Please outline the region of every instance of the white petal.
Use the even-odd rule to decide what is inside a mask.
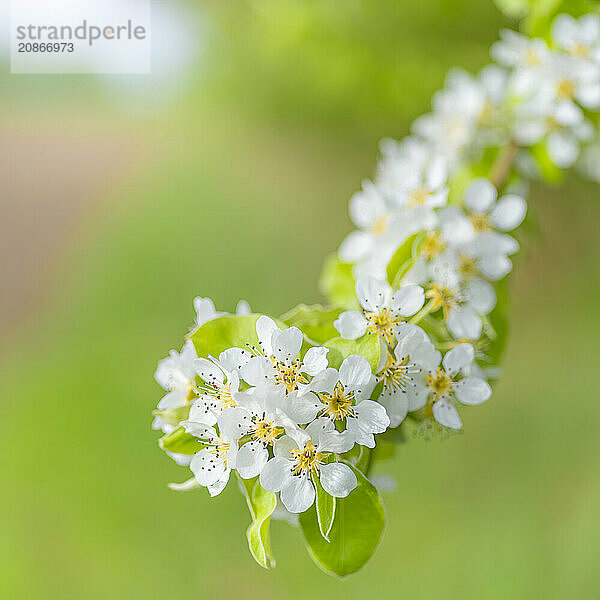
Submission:
[[[579,146],[572,136],[561,132],[555,132],[548,135],[547,142],[548,153],[554,164],[560,168],[568,168],[572,166],[576,160],[579,154]]]
[[[356,476],[350,467],[341,463],[330,463],[321,466],[319,480],[325,492],[334,497],[341,498],[347,497],[351,491],[356,488],[358,484]]]
[[[415,411],[421,409],[426,403],[428,395],[428,389],[423,379],[419,378],[414,386],[409,386],[407,390],[408,404],[408,411]]]
[[[387,282],[380,281],[372,277],[360,277],[356,283],[356,295],[362,307],[371,312],[378,312],[383,308],[389,306],[391,295],[391,288]]]
[[[220,410],[215,400],[212,396],[202,395],[194,402],[190,410],[188,418],[189,421],[202,424],[209,426],[215,425],[217,421],[217,417]]]
[[[355,436],[348,430],[341,432],[334,430],[322,432],[319,437],[319,449],[328,452],[343,453],[349,451],[355,444]]]
[[[494,287],[488,282],[479,278],[473,278],[467,285],[466,293],[473,308],[480,314],[486,315],[495,307],[497,299]]]
[[[189,421],[182,421],[179,426],[183,426],[186,432],[201,439],[208,440],[212,440],[218,437],[214,428],[203,423],[200,423],[187,420]]]
[[[261,442],[253,441],[245,444],[241,447],[238,453],[236,463],[236,469],[242,478],[247,479],[255,477],[261,473],[269,458],[268,451]]]
[[[219,356],[219,361],[225,370],[232,372],[238,370],[247,363],[251,356],[249,352],[241,348],[233,347],[222,352]]]
[[[338,250],[338,255],[341,261],[347,263],[354,263],[359,262],[362,258],[366,256],[373,247],[373,237],[372,235],[362,231],[353,231],[343,240]]]
[[[188,395],[186,391],[182,390],[175,390],[170,392],[163,397],[158,404],[157,408],[160,410],[168,410],[180,407],[185,405],[187,400]]]
[[[319,412],[323,407],[322,403],[311,393],[308,393],[300,396],[296,394],[289,394],[284,403],[283,409],[286,415],[296,424],[305,424],[314,420]]]
[[[491,389],[488,383],[481,379],[476,377],[468,377],[455,384],[454,388],[455,394],[459,401],[468,405],[477,405],[487,400],[491,395]]]
[[[296,327],[290,327],[287,329],[274,331],[272,335],[272,355],[279,361],[283,361],[290,362],[295,359],[300,351],[303,341],[303,335],[300,329]]]
[[[459,429],[462,427],[462,423],[458,414],[458,413],[452,404],[444,400],[440,400],[433,405],[433,415],[437,422],[446,427],[454,429]]]
[[[466,187],[464,194],[464,202],[466,207],[471,211],[479,213],[486,212],[491,208],[497,197],[497,191],[494,185],[488,180],[484,178],[476,178]]]
[[[456,339],[466,338],[467,339],[477,339],[481,336],[482,325],[480,317],[473,308],[468,306],[455,307],[451,309],[447,322],[448,329]]]
[[[257,356],[251,358],[240,370],[241,377],[250,385],[255,386],[265,384],[273,373],[273,368],[271,362],[265,357]]]
[[[489,255],[481,257],[478,262],[478,266],[481,273],[483,275],[487,278],[493,281],[498,281],[508,274],[512,269],[512,262],[508,257],[502,254],[497,254],[495,255]]]
[[[225,488],[228,482],[231,471],[230,469],[227,469],[222,477],[215,483],[208,486],[207,487],[210,496],[214,497],[220,494]]]
[[[194,368],[196,372],[205,382],[213,384],[222,384],[224,380],[224,376],[223,371],[219,368],[211,361],[205,358],[196,358],[194,361]]]
[[[256,331],[261,346],[266,355],[271,355],[272,353],[271,341],[273,332],[279,329],[275,322],[267,316],[262,315],[257,319],[256,326]]]
[[[266,490],[272,492],[279,492],[285,484],[292,478],[291,468],[292,464],[289,460],[279,457],[275,457],[268,461],[262,470],[259,477],[260,485]]]
[[[526,213],[526,203],[524,199],[519,196],[512,194],[508,194],[500,198],[490,215],[493,226],[498,229],[504,231],[510,231],[520,225],[524,218]]]
[[[304,443],[308,438],[307,434],[300,443],[293,435],[284,435],[276,440],[273,447],[274,456],[291,460],[291,452],[299,449],[300,445]]]
[[[281,500],[286,508],[293,513],[302,513],[313,505],[315,497],[315,489],[311,481],[305,476],[294,476],[285,482],[281,490]]]
[[[383,433],[388,427],[390,423],[390,420],[384,407],[377,402],[370,400],[364,400],[356,406],[355,411],[358,416],[358,421],[362,429],[367,429],[372,433]]]
[[[204,449],[195,454],[190,463],[190,467],[196,479],[200,485],[207,486],[214,484],[223,476],[226,470],[225,464],[222,460],[218,460],[208,449]]]
[[[474,350],[472,345],[467,343],[461,343],[456,346],[445,355],[443,361],[443,365],[446,371],[451,374],[455,373],[467,366],[474,360]]]
[[[342,313],[334,323],[334,326],[340,334],[340,336],[346,339],[356,339],[363,336],[365,334],[368,324],[362,313],[358,311],[347,311]]]
[[[218,417],[218,424],[221,435],[228,440],[236,440],[242,437],[251,430],[252,423],[252,416],[245,408],[239,407],[226,408]]]
[[[327,355],[329,351],[326,347],[312,347],[307,350],[303,360],[303,371],[309,375],[314,376],[328,368],[328,362]]]
[[[372,378],[372,372],[369,362],[363,357],[359,355],[353,354],[344,359],[339,370],[339,375],[341,383],[346,387],[352,390],[359,389],[368,385]]]
[[[406,285],[393,294],[391,302],[391,309],[396,312],[405,317],[411,316],[417,312],[423,306],[425,297],[423,289],[419,286],[415,285]]]
[[[383,392],[379,398],[379,402],[383,405],[387,412],[390,422],[390,427],[397,427],[404,419],[408,411],[409,403],[407,394],[401,390],[391,390],[387,392]]]
[[[246,316],[252,314],[252,311],[249,303],[245,300],[242,299],[238,301],[236,308],[236,315],[242,316]]]
[[[216,312],[214,302],[209,298],[205,298],[197,297],[192,301],[197,314],[196,319],[196,325],[200,326],[222,314]]]
[[[429,371],[434,370],[441,360],[441,354],[429,340],[421,344],[416,350],[411,353],[411,361],[424,370],[428,370]]]

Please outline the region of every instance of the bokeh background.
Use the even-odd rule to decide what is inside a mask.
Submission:
[[[152,376],[157,360],[179,344],[193,317],[192,297],[209,294],[222,310],[232,310],[239,298],[247,299],[255,310],[277,315],[298,302],[320,301],[316,284],[322,260],[351,228],[346,212],[347,199],[374,170],[379,138],[406,135],[411,120],[428,109],[430,98],[452,64],[474,70],[488,62],[487,50],[506,21],[490,0],[246,0],[185,2],[156,2],[153,76],[10,76],[5,50],[0,77],[0,382],[0,598],[80,600],[171,598],[365,598],[594,598],[600,591],[600,436],[599,321],[600,189],[573,176],[558,188],[533,186],[531,203],[540,225],[518,262],[512,284],[512,329],[502,382],[488,405],[465,412],[465,434],[442,441],[409,440],[386,469],[398,480],[398,489],[385,495],[389,524],[380,549],[364,570],[343,583],[328,577],[312,564],[297,532],[284,522],[272,525],[277,570],[264,572],[249,557],[244,532],[250,516],[234,484],[212,502],[204,492],[177,494],[165,486],[188,475],[159,451],[149,416],[161,393]]]

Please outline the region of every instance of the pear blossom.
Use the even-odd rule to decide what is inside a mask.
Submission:
[[[311,384],[312,393],[296,398],[288,404],[286,411],[291,420],[299,423],[312,421],[318,416],[325,417],[335,424],[339,424],[340,439],[348,441],[345,450],[349,450],[355,443],[372,448],[375,446],[374,434],[384,433],[390,423],[384,406],[370,399],[376,382],[367,359],[359,355],[353,354],[344,359],[338,370],[330,367],[315,377]]]
[[[328,365],[327,354],[329,349],[322,347],[313,347],[309,348],[303,358],[299,357],[304,338],[302,331],[296,327],[292,327],[281,330],[273,320],[263,315],[259,317],[256,323],[256,330],[259,341],[260,347],[253,350],[257,353],[240,368],[240,373],[245,382],[252,386],[274,386],[283,394],[287,395],[295,391],[304,391],[309,381],[306,376],[313,376],[326,369]]]
[[[570,15],[562,14],[557,16],[553,22],[551,32],[553,41],[561,48],[571,55],[578,57],[600,60],[600,17],[596,14],[588,14],[576,19]]]
[[[196,480],[201,486],[207,487],[211,496],[218,495],[225,487],[229,479],[231,472],[236,466],[238,447],[237,431],[230,427],[228,425],[225,412],[220,415],[218,423],[219,430],[207,425],[190,420],[182,422],[185,431],[197,437],[206,447],[197,452],[191,459],[190,466]]]
[[[409,406],[409,399],[414,387],[413,379],[416,374],[434,369],[440,362],[441,356],[427,335],[420,327],[410,324],[405,324],[398,336],[398,340],[393,352],[387,352],[382,355],[378,371],[376,375],[377,381],[383,383],[383,388],[379,401],[385,408],[389,417],[391,427],[397,427],[403,421],[407,414]]]
[[[420,286],[408,285],[394,292],[389,284],[371,277],[365,277],[357,280],[355,288],[357,298],[363,311],[347,311],[340,314],[334,325],[341,336],[347,339],[356,339],[367,333],[376,333],[391,343],[399,326],[405,322],[405,318],[414,315],[424,304],[424,292]]]
[[[247,438],[238,451],[236,462],[236,469],[242,478],[246,479],[258,476],[269,459],[269,448],[273,446],[276,439],[295,426],[280,408],[281,396],[269,388],[252,388],[238,395],[238,406],[225,409],[219,421],[231,432],[236,432],[236,437]]]
[[[195,359],[193,364],[200,381],[194,388],[198,397],[194,402],[190,410],[190,419],[208,425],[214,425],[222,411],[230,407],[237,406],[237,397],[240,387],[239,368],[248,361],[244,351],[238,348],[231,348],[221,353],[218,360],[212,357]]]
[[[346,498],[358,484],[356,476],[350,467],[343,463],[326,461],[331,457],[330,453],[339,451],[339,446],[331,434],[333,426],[329,419],[316,419],[304,430],[291,430],[276,440],[273,447],[274,455],[264,467],[259,477],[260,484],[265,490],[280,493],[281,501],[290,513],[300,513],[305,511],[314,504],[316,494],[313,479],[317,478],[325,492],[336,498]]]
[[[409,402],[409,411],[414,411],[426,407],[426,413],[431,415],[439,424],[452,429],[461,429],[462,423],[455,406],[455,401],[468,405],[477,405],[487,400],[491,394],[491,388],[485,380],[475,376],[464,376],[464,372],[474,361],[474,350],[472,344],[462,343],[456,346],[445,354],[441,365],[427,373],[418,373],[414,380],[414,389]]]

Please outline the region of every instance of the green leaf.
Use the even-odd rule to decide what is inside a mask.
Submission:
[[[328,354],[329,366],[339,368],[343,360],[347,357],[353,354],[358,354],[367,359],[370,364],[373,371],[377,369],[380,357],[381,347],[380,341],[377,334],[372,334],[368,333],[356,340],[350,340],[339,337],[330,340],[322,345],[330,350]]]
[[[326,493],[323,489],[318,478],[313,476],[313,480],[316,490],[316,511],[319,528],[321,534],[326,541],[329,542],[329,535],[334,523],[336,508],[336,498]]]
[[[284,315],[280,319],[286,326],[295,326],[301,329],[308,339],[318,344],[321,344],[339,335],[333,324],[334,322],[345,309],[343,308],[331,308],[327,309],[320,305],[315,305],[309,306],[300,304]]]
[[[423,238],[423,234],[417,233],[407,238],[403,244],[401,244],[392,257],[386,268],[387,276],[388,281],[393,288],[399,287],[401,278],[408,270],[411,266],[414,260],[418,255],[420,243]]]
[[[218,357],[220,353],[229,348],[234,347],[246,348],[246,345],[258,346],[258,338],[256,332],[256,322],[259,315],[246,315],[242,316],[228,315],[209,321],[192,332],[188,336],[192,341],[199,357],[205,357],[211,355]]]
[[[178,427],[177,429],[159,439],[159,445],[161,449],[179,454],[193,455],[206,446],[198,441],[197,437],[187,433],[183,427]]]
[[[563,171],[552,162],[545,145],[540,143],[530,148],[530,151],[540,171],[541,176],[547,181],[551,183],[559,183],[564,177]]]
[[[252,518],[252,522],[246,532],[250,552],[258,564],[267,569],[275,566],[275,561],[271,553],[270,534],[269,530],[270,518],[275,509],[277,502],[276,495],[263,489],[257,478],[245,480],[238,476],[240,487],[245,496]]]
[[[510,18],[522,18],[528,14],[530,7],[530,0],[494,0],[494,2],[500,11]]]
[[[159,416],[164,422],[173,427],[178,427],[180,422],[188,419],[191,403],[183,406],[172,409],[166,410],[155,410],[151,413],[155,416]]]
[[[358,303],[355,292],[355,280],[352,274],[352,265],[348,263],[342,263],[335,253],[326,259],[319,281],[319,289],[328,299],[331,304],[339,305],[349,309],[358,308]]]
[[[323,538],[319,525],[316,506],[299,515],[299,520],[307,547],[311,556],[317,565],[327,572],[342,577],[355,572],[362,568],[374,553],[382,537],[385,521],[384,509],[379,493],[373,484],[355,467],[348,465],[353,469],[358,481],[358,486],[347,498],[337,498],[335,518],[329,534],[329,543]]]

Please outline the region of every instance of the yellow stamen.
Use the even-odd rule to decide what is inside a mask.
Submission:
[[[444,250],[446,246],[442,239],[441,232],[435,231],[427,234],[422,246],[422,253],[429,261],[440,255]]]
[[[367,332],[379,334],[386,338],[386,340],[392,343],[394,338],[394,330],[395,326],[402,322],[401,317],[395,315],[387,308],[383,308],[379,313],[365,311],[364,316],[368,323]]]
[[[541,58],[538,53],[534,49],[528,48],[525,55],[525,62],[531,66],[537,66],[541,64]]]
[[[396,360],[395,356],[388,354],[387,362],[384,367],[377,373],[377,377],[383,381],[384,390],[392,390],[399,389],[405,392],[408,384],[411,379],[407,366],[408,360],[404,359],[400,362]]]
[[[435,374],[428,375],[426,378],[426,382],[434,396],[435,399],[439,399],[448,395],[452,389],[453,383],[453,379],[440,367],[438,367]]]
[[[275,378],[277,383],[285,386],[287,394],[298,389],[298,384],[304,384],[309,382],[301,373],[302,364],[298,359],[290,364],[278,362],[271,356],[271,361],[276,370]]]
[[[460,254],[460,261],[458,270],[464,279],[469,279],[479,274],[479,270],[476,262],[473,258],[463,254]]]
[[[274,426],[273,422],[269,422],[264,419],[253,424],[251,436],[254,440],[260,441],[271,446],[279,436],[284,433],[284,429],[280,427]]]
[[[317,472],[324,459],[329,455],[325,453],[318,452],[312,441],[310,439],[302,449],[292,450],[290,452],[294,458],[293,473],[297,475],[302,473],[307,474],[313,472]]]
[[[559,99],[573,99],[575,95],[575,85],[573,81],[569,79],[564,79],[559,81],[556,87],[556,93]]]
[[[386,233],[388,226],[388,216],[389,215],[385,214],[376,219],[371,228],[371,232],[376,235],[380,235]]]
[[[342,420],[354,414],[353,404],[354,402],[354,392],[345,392],[342,384],[338,381],[335,386],[333,394],[325,393],[319,393],[318,396],[322,403],[326,405],[323,414],[329,417],[333,420]]]
[[[472,213],[469,217],[475,231],[479,233],[486,231],[490,229],[490,223],[489,216],[484,213]]]
[[[423,187],[419,187],[412,192],[409,198],[408,205],[409,207],[413,207],[425,204],[431,193],[427,188]]]
[[[226,458],[230,448],[231,444],[226,442],[219,442],[211,448],[209,450],[210,453],[218,459],[222,459],[225,461],[225,465],[227,465],[227,460]]]
[[[427,291],[425,295],[432,300],[432,305],[431,310],[434,311],[442,308],[444,317],[444,321],[448,319],[450,308],[460,305],[455,291],[446,286],[434,283],[429,291]]]

